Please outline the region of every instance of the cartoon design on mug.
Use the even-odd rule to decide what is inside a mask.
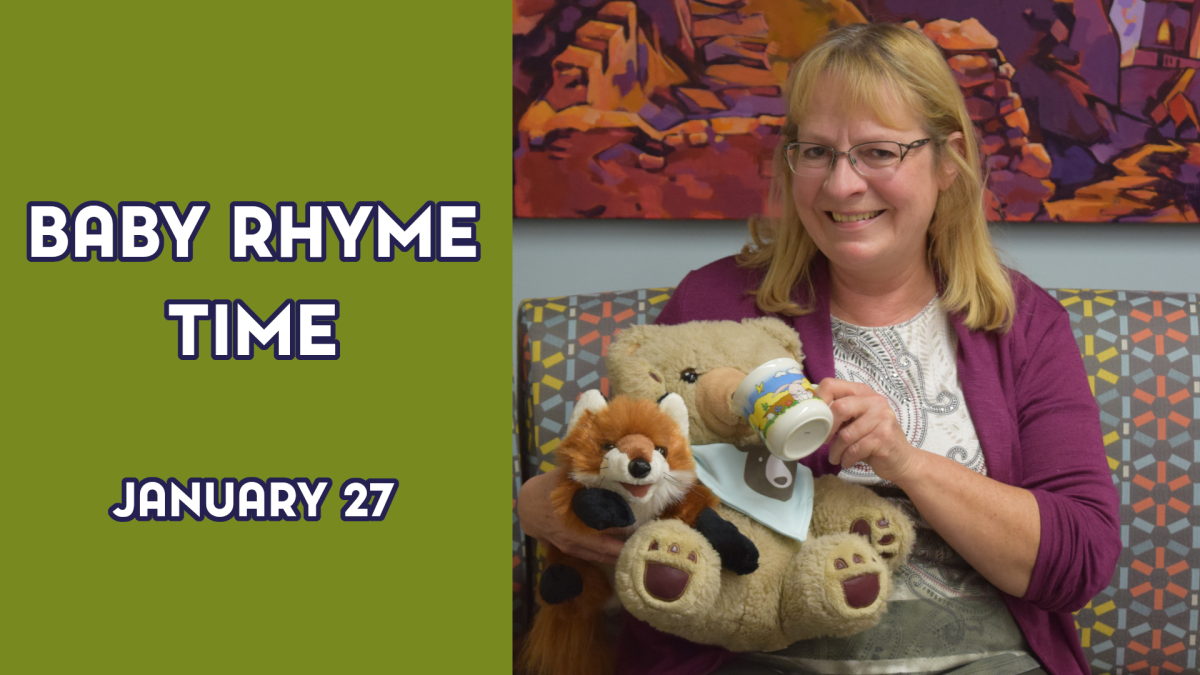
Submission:
[[[798,363],[794,359],[778,358],[767,362],[753,369],[738,386],[732,399],[733,410],[746,420],[769,450],[781,459],[795,460],[815,452],[828,435],[833,420],[827,405],[816,396],[815,389],[805,377]]]
[[[812,387],[799,368],[791,368],[777,372],[765,383],[768,387],[775,386],[774,390],[765,394],[763,383],[756,386],[758,396],[752,400],[753,412],[748,418],[751,425],[765,437],[766,432],[777,417],[796,404],[815,397]]]

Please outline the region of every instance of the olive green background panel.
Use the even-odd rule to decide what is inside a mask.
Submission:
[[[5,307],[0,321],[3,479],[4,670],[11,672],[342,672],[504,672],[511,668],[510,602],[503,545],[511,524],[511,469],[499,453],[511,444],[511,131],[508,4],[480,3],[259,3],[35,5],[8,8],[0,25],[0,117],[0,279]],[[325,262],[232,262],[229,251],[229,204],[234,201],[280,202],[383,201],[398,217],[411,218],[427,200],[479,202],[480,262],[420,262],[398,250],[394,262],[339,261],[339,242],[327,225]],[[210,202],[190,263],[172,261],[170,240],[152,262],[27,262],[26,204],[52,200],[72,209],[88,201]],[[271,351],[256,350],[252,360],[212,360],[203,323],[197,361],[177,359],[176,324],[162,315],[166,299],[240,299],[263,318],[288,299],[338,299],[341,358],[335,361],[274,360]],[[116,522],[107,515],[126,478],[332,478],[320,522]],[[399,479],[399,491],[384,522],[342,522],[338,486],[352,477]]]

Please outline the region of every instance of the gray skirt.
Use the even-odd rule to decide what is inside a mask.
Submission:
[[[1043,672],[996,588],[965,562],[941,537],[924,523],[907,499],[888,496],[912,517],[918,532],[911,559],[895,573],[887,611],[876,627],[846,638],[820,638],[798,642],[780,651],[746,653],[717,671],[717,675],[755,675],[780,673],[802,675],[946,675],[1018,675]]]

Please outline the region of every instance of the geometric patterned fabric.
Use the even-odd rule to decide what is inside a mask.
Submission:
[[[1051,292],[1070,313],[1075,334],[1100,410],[1101,424],[1114,482],[1120,493],[1123,550],[1111,585],[1076,615],[1076,624],[1094,673],[1197,673],[1197,636],[1200,613],[1200,493],[1194,488],[1200,477],[1200,322],[1196,294],[1056,289]]]
[[[522,301],[518,314],[517,403],[520,460],[517,464],[523,478],[527,478],[554,468],[553,452],[561,439],[577,398],[586,389],[599,389],[607,397],[609,389],[604,363],[610,341],[619,330],[630,325],[653,323],[672,292],[673,288],[586,295]],[[537,560],[535,548],[523,538],[514,509],[514,555],[521,559],[514,559],[514,636],[523,634],[534,610],[532,589],[538,566],[528,563]]]
[[[1069,289],[1048,289],[1068,311],[1100,413],[1102,431],[1114,484],[1120,492],[1123,550],[1111,584],[1076,615],[1076,624],[1093,673],[1158,675],[1199,672],[1197,636],[1200,631],[1200,492],[1194,488],[1200,477],[1200,322],[1197,312],[1197,294]],[[603,360],[612,337],[625,326],[652,323],[674,289],[666,288],[523,301],[518,315],[517,442],[514,451],[514,500],[521,481],[553,467],[553,455],[580,392],[596,388],[609,395]],[[521,534],[514,509],[514,635],[524,632],[533,609],[531,590],[538,559]]]

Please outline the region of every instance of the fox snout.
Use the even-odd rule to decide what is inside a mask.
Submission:
[[[630,474],[635,478],[641,479],[648,475],[651,471],[651,466],[649,462],[643,459],[637,459],[630,462],[628,469]]]
[[[641,434],[631,434],[623,437],[614,444],[616,447],[609,451],[607,476],[622,481],[657,481],[667,469],[664,457],[656,451],[656,447],[651,439]],[[656,471],[655,466],[661,467]]]
[[[647,464],[652,460],[655,449],[654,443],[647,437],[641,434],[631,434],[623,437],[615,444],[620,451],[628,457],[631,463],[641,461]]]

